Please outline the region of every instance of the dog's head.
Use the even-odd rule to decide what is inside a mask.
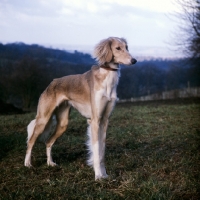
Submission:
[[[94,50],[94,55],[99,64],[99,65],[103,65],[107,63],[114,63],[118,64],[131,65],[136,63],[137,61],[138,60],[134,59],[128,51],[127,41],[124,38],[110,37],[107,39],[105,39],[99,42],[101,43],[97,44]]]

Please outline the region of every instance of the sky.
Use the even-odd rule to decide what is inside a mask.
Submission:
[[[28,44],[37,44],[49,47],[70,50],[77,50],[91,53],[95,45],[101,40],[111,36],[126,38],[128,42],[130,51],[133,55],[151,57],[176,57],[172,47],[174,45],[173,36],[173,32],[177,26],[176,22],[170,16],[179,9],[174,4],[174,0],[88,0],[0,0],[0,42],[4,43],[21,42]]]

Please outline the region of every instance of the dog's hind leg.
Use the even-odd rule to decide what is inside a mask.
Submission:
[[[61,136],[67,128],[69,115],[70,107],[70,106],[67,102],[63,102],[57,109],[55,115],[56,115],[57,125],[55,131],[52,135],[48,140],[46,143],[47,162],[47,165],[51,166],[55,166],[57,164],[53,162],[53,160],[51,154],[52,147],[57,138]]]
[[[38,112],[35,120],[31,121],[31,122],[28,126],[28,134],[27,149],[25,158],[24,165],[28,167],[31,167],[31,155],[32,149],[38,136],[42,134],[44,131],[48,123],[51,118],[53,112],[56,106],[52,98],[50,101],[46,100],[45,102],[45,97],[44,99],[42,95],[38,106]]]
[[[43,133],[44,130],[47,123],[48,123],[49,117],[45,117],[47,118],[39,118],[35,120],[35,125],[34,130],[32,134],[27,142],[27,148],[25,160],[24,165],[28,167],[31,167],[31,155],[32,149],[38,136]],[[33,128],[32,126],[31,128]]]
[[[49,119],[49,120],[46,126],[45,127],[44,131],[43,132],[39,137],[38,140],[43,143],[47,143],[46,142],[51,134],[55,131],[55,129],[57,122],[54,115]]]

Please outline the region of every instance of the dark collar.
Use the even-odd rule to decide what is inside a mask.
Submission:
[[[118,71],[119,68],[112,68],[108,65],[104,64],[106,65],[102,65],[99,67],[109,71]]]

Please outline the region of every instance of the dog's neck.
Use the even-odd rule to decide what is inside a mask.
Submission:
[[[102,68],[109,71],[117,71],[121,68],[119,68],[119,64],[111,63],[104,63],[106,64],[99,66]]]

